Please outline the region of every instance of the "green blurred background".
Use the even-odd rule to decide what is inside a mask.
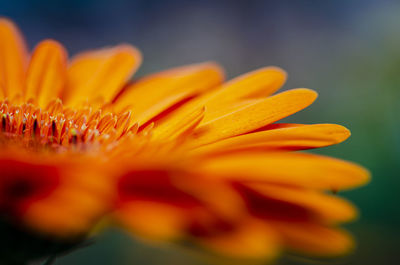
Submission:
[[[11,18],[17,22],[24,32],[31,48],[42,38],[54,38],[64,43],[72,55],[82,50],[125,42],[136,45],[144,54],[144,64],[138,74],[142,75],[170,67],[191,63],[212,60],[219,62],[226,68],[228,78],[267,65],[276,65],[288,70],[289,79],[284,88],[304,87],[313,88],[320,93],[319,99],[308,109],[291,117],[291,121],[309,123],[326,122],[343,124],[352,130],[352,137],[340,145],[323,149],[319,152],[358,162],[371,170],[373,178],[369,185],[356,190],[341,194],[355,202],[363,213],[358,221],[347,226],[358,239],[358,248],[351,256],[331,261],[304,259],[288,254],[278,261],[279,265],[308,264],[398,264],[398,239],[400,235],[400,212],[398,204],[400,179],[400,102],[400,1],[378,0],[297,1],[217,0],[192,1],[188,0],[135,0],[106,0],[16,0],[11,1],[0,1],[0,14]],[[191,264],[202,265],[228,262],[209,258],[200,253],[191,252],[170,246],[156,246],[141,242],[117,231],[110,231],[99,238],[96,244],[59,259],[56,264],[175,264]]]

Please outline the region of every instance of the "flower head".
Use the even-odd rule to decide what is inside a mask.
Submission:
[[[41,234],[62,239],[87,235],[102,217],[111,216],[114,222],[138,235],[158,240],[186,240],[227,255],[272,258],[283,248],[319,255],[334,255],[344,253],[352,247],[351,236],[335,226],[356,217],[356,211],[350,203],[327,192],[356,187],[368,181],[368,172],[359,166],[345,161],[296,151],[327,146],[344,141],[350,134],[346,128],[332,124],[290,124],[276,122],[309,106],[318,97],[315,91],[301,88],[274,94],[286,81],[286,73],[277,67],[266,67],[225,82],[222,69],[214,63],[205,63],[176,68],[129,81],[141,61],[141,55],[134,47],[124,45],[81,53],[68,62],[66,49],[53,39],[40,42],[29,57],[22,39],[12,22],[2,19],[0,23],[0,172],[0,210],[3,217]]]

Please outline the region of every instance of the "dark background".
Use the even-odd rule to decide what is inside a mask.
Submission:
[[[400,1],[380,0],[293,1],[174,0],[170,1],[156,0],[109,0],[18,0],[8,1],[0,0],[0,14],[14,20],[22,29],[31,48],[43,38],[54,38],[65,44],[71,55],[83,50],[126,42],[136,45],[144,54],[144,64],[137,75],[141,75],[179,65],[211,60],[221,63],[230,77],[267,65],[277,65],[289,71],[289,79],[284,88],[307,87],[317,90],[320,95],[316,103],[309,108],[289,119],[307,123],[328,122],[342,124],[351,129],[353,136],[343,144],[318,151],[334,156],[355,161],[369,168],[373,175],[373,180],[368,186],[342,194],[358,204],[362,214],[360,220],[347,226],[358,239],[358,248],[355,253],[343,259],[329,261],[303,260],[287,254],[278,264],[399,264],[398,245],[400,233],[399,187],[400,151],[400,12]],[[109,231],[93,246],[60,259],[57,264],[196,264],[200,265],[224,263],[200,255],[170,246],[155,246],[135,240],[117,231]]]

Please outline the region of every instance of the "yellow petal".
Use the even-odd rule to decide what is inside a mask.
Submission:
[[[312,103],[316,99],[317,95],[314,91],[307,89],[294,89],[263,99],[257,100],[257,101],[230,113],[208,122],[200,124],[200,126],[197,130],[195,142],[196,145],[201,145],[215,142],[219,140],[246,133],[257,129],[279,120],[303,109]]]
[[[272,152],[268,153],[245,153],[228,155],[217,157],[211,157],[196,169],[206,175],[249,182],[249,181],[271,183],[275,183],[302,187],[319,189],[338,190],[356,187],[366,183],[369,179],[369,172],[365,169],[353,163],[333,158],[316,155],[301,153]]]
[[[247,186],[253,190],[263,195],[267,198],[272,198],[281,201],[292,203],[310,210],[325,222],[345,222],[354,219],[357,215],[357,210],[347,201],[338,197],[325,194],[317,191],[286,186],[263,184],[248,184]],[[268,211],[267,207],[265,210]]]
[[[350,131],[342,126],[334,124],[321,124],[307,125],[295,124],[292,126],[272,126],[264,130],[241,135],[223,140],[198,148],[193,152],[198,154],[211,153],[219,153],[246,150],[275,150],[279,149],[292,150],[298,150],[323,147],[339,143],[347,139],[350,135]]]
[[[273,227],[277,229],[282,237],[286,246],[293,250],[312,255],[325,256],[335,256],[345,254],[354,248],[354,243],[352,237],[344,231],[339,229],[325,227],[317,224],[307,223],[295,224],[297,223],[292,223],[274,222]]]
[[[40,107],[46,107],[49,102],[54,99],[60,97],[66,81],[66,66],[67,54],[62,45],[55,41],[51,40],[47,40],[41,42],[34,50],[27,74],[26,89],[26,99],[36,99]]]
[[[250,259],[261,259],[270,260],[277,256],[280,250],[280,242],[274,231],[272,231],[270,227],[263,223],[254,219],[250,219],[230,232],[222,233],[219,235],[202,238],[199,239],[200,244],[218,253],[231,257]]]
[[[185,99],[196,95],[207,90],[215,87],[222,82],[224,77],[222,69],[217,65],[213,63],[202,63],[173,69],[151,75],[138,81],[127,88],[121,96],[117,100],[115,104],[117,109],[127,107],[135,113],[137,122],[141,125],[147,122],[152,118],[181,101]]]
[[[12,99],[15,95],[24,93],[25,71],[28,57],[24,41],[17,27],[11,22],[9,20],[0,18],[0,88],[4,89],[3,93],[8,97]]]
[[[141,56],[139,51],[133,47],[128,45],[121,45],[116,47],[97,51],[89,52],[79,55],[72,61],[68,71],[68,90],[64,96],[65,101],[70,105],[79,104],[88,100],[91,102],[96,102],[100,100],[107,102],[111,101],[120,91],[125,84],[141,63]]]

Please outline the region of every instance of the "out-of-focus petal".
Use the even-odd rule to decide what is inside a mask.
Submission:
[[[244,223],[232,230],[221,234],[198,239],[201,244],[204,244],[205,247],[231,257],[251,259],[259,259],[270,260],[276,257],[280,250],[280,242],[279,238],[272,228],[266,224],[250,218]]]
[[[31,229],[44,235],[61,238],[72,238],[86,235],[106,212],[110,210],[112,195],[112,180],[105,178],[98,164],[96,170],[87,165],[95,166],[96,162],[92,159],[81,158],[77,157],[65,158],[39,155],[32,157],[24,153],[12,151],[3,151],[0,155],[0,169],[2,173],[0,177],[0,207],[2,214],[17,223],[22,223]]]
[[[25,95],[26,99],[34,99],[40,107],[45,108],[50,101],[60,97],[66,81],[66,72],[67,54],[62,45],[55,41],[51,40],[41,41],[36,48],[33,53],[28,70],[26,84],[26,91]]]
[[[151,75],[139,80],[128,87],[121,96],[115,103],[115,108],[130,108],[136,115],[136,120],[141,125],[147,122],[152,118],[183,100],[197,95],[215,87],[221,83],[224,77],[222,69],[214,63],[204,63],[200,64],[192,65],[172,69]]]
[[[199,165],[197,169],[207,175],[234,180],[283,184],[309,188],[334,190],[334,191],[356,187],[365,183],[369,180],[369,172],[356,164],[345,161],[324,156],[300,153],[270,152],[268,153],[249,153],[235,154],[209,158],[203,165]]]
[[[354,242],[352,237],[345,231],[335,228],[331,228],[311,223],[302,223],[298,224],[294,223],[275,222],[273,225],[281,235],[284,243],[287,247],[293,250],[310,255],[331,256],[336,256],[346,254],[354,248]]]
[[[10,21],[8,19],[0,18],[0,86],[3,90],[4,96],[11,98],[18,94],[22,94],[24,92],[25,72],[28,56],[26,49],[24,40],[16,26]]]
[[[114,217],[120,225],[128,229],[136,234],[144,238],[154,240],[174,240],[183,236],[185,228],[187,224],[187,217],[184,210],[178,207],[165,203],[147,200],[149,201],[137,201],[125,204],[124,206],[120,208],[114,213]]]
[[[253,213],[260,216],[265,215],[267,222],[270,218],[279,217],[274,211],[280,212],[283,218],[291,214],[298,215],[294,218],[301,218],[302,213],[307,218],[317,220],[320,222],[329,224],[348,221],[354,219],[357,215],[357,210],[347,201],[336,196],[329,195],[313,190],[298,188],[287,186],[264,184],[243,184],[241,189],[244,199],[250,208],[259,213]],[[292,204],[294,210],[288,210]],[[285,204],[287,208],[284,210]]]
[[[141,54],[137,49],[129,45],[121,45],[115,47],[81,54],[76,57],[71,63],[68,70],[68,85],[67,90],[64,95],[64,99],[67,104],[73,106],[88,101],[94,104],[98,102],[108,103],[116,96],[141,63]]]

